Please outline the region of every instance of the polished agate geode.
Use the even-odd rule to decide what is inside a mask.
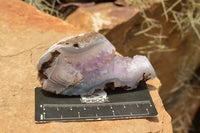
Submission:
[[[102,34],[94,32],[88,32],[90,33],[80,34],[81,35],[67,37],[59,41],[50,47],[48,51],[40,58],[37,68],[38,68],[38,77],[43,89],[50,92],[58,94],[67,95],[88,95],[92,94],[96,90],[102,90],[110,87],[114,88],[119,87],[123,87],[127,89],[131,89],[136,88],[139,81],[149,78],[154,78],[156,75],[154,70],[151,64],[148,59],[144,56],[137,55],[132,58],[127,57],[123,57],[117,53],[115,48]]]

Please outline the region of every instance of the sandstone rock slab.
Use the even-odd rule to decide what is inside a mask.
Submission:
[[[126,21],[135,15],[139,10],[138,8],[130,6],[124,7],[120,7],[113,4],[115,3],[110,2],[108,3],[104,3],[98,4],[94,6],[88,7],[80,7],[66,19],[66,22],[68,22],[75,26],[75,27],[82,28],[88,32],[89,31],[98,31],[104,29],[110,29],[117,25],[122,23]]]

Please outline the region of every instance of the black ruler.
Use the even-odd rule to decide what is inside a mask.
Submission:
[[[93,120],[116,119],[134,118],[143,117],[154,117],[158,115],[158,114],[148,90],[147,86],[145,82],[141,82],[136,89],[129,91],[118,89],[114,90],[107,90],[107,100],[102,103],[94,102],[96,103],[82,103],[81,96],[69,96],[55,95],[42,90],[39,86],[35,88],[35,121],[38,122],[62,121],[76,121]]]

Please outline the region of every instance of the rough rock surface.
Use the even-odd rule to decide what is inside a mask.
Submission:
[[[108,3],[104,3],[98,4],[94,6],[88,7],[80,7],[65,20],[70,23],[79,28],[83,28],[86,32],[91,31],[98,31],[104,29],[110,29],[119,24],[126,21],[135,15],[139,10],[138,8],[129,6],[125,7],[121,7],[114,5],[115,4],[110,2]]]
[[[195,113],[199,106],[199,100],[195,97],[200,94],[198,89],[193,89],[184,82],[190,79],[194,73],[192,72],[199,66],[200,62],[199,58],[200,56],[200,42],[195,33],[191,30],[183,37],[181,37],[180,31],[174,30],[172,33],[171,30],[175,25],[170,21],[166,21],[165,17],[161,15],[163,12],[163,8],[161,4],[156,4],[146,11],[149,18],[152,18],[156,20],[161,24],[163,33],[158,35],[168,36],[161,42],[169,48],[175,50],[170,52],[168,51],[163,52],[159,51],[152,54],[150,60],[154,67],[156,71],[158,76],[162,83],[162,86],[159,92],[164,102],[165,106],[167,110],[170,114],[173,120],[174,130],[185,132],[191,123],[191,119],[193,119]],[[115,46],[120,53],[127,56],[132,56],[139,53],[139,50],[136,49],[140,47],[145,47],[149,50],[155,50],[146,47],[151,39],[143,34],[136,36],[135,33],[141,31],[141,26],[144,20],[139,13],[138,13],[128,21],[115,27],[107,32],[106,36]],[[146,33],[155,35],[160,32],[158,28],[155,28]],[[169,19],[172,20],[173,19],[172,14],[169,13]],[[177,11],[181,10],[176,6]],[[166,5],[170,7],[170,3]],[[189,116],[186,118],[185,116]]]
[[[179,83],[182,78],[191,76],[189,71],[195,70],[195,69],[200,62],[198,59],[200,57],[199,46],[200,42],[194,32],[190,32],[182,39],[180,32],[175,29],[172,33],[171,30],[175,25],[169,21],[166,21],[165,17],[161,15],[163,11],[163,8],[161,4],[156,4],[147,10],[148,17],[157,20],[161,24],[163,32],[159,35],[168,37],[164,39],[163,38],[162,43],[165,44],[169,48],[175,51],[159,51],[152,54],[150,60],[157,71],[157,74],[161,81],[163,89],[160,90],[162,94],[166,92],[175,87],[175,85]],[[132,57],[134,55],[139,54],[139,50],[136,48],[142,47],[146,47],[153,38],[148,37],[143,34],[139,35],[134,35],[138,32],[142,30],[141,26],[144,20],[139,13],[138,13],[128,21],[117,26],[110,30],[106,35],[106,36],[113,44],[121,54]],[[146,33],[151,35],[155,35],[159,33],[161,29],[155,28]],[[187,62],[183,61],[190,61],[184,66],[181,65]],[[165,98],[169,96],[167,95],[162,97]],[[171,14],[169,17],[173,19]],[[152,50],[151,47],[147,50]],[[171,67],[165,67],[170,66]],[[146,49],[141,49],[144,50]]]
[[[34,120],[34,87],[39,86],[40,85],[37,79],[37,74],[36,65],[41,55],[46,51],[49,46],[58,40],[66,36],[80,33],[80,30],[78,31],[72,26],[56,18],[40,12],[34,8],[18,0],[12,0],[6,1],[0,0],[1,3],[0,8],[0,71],[0,89],[1,87],[0,96],[0,128],[2,133],[19,132],[21,133],[30,132],[81,132],[79,131],[91,133],[94,132],[141,132],[141,133],[148,132],[164,132],[168,133],[172,132],[171,122],[171,118],[165,110],[158,94],[158,90],[160,83],[158,79],[156,79],[149,83],[157,88],[158,89],[153,89],[154,87],[150,87],[150,92],[156,107],[159,113],[159,116],[154,118],[140,119],[117,120],[109,121],[78,122],[56,122],[41,124],[36,124]]]

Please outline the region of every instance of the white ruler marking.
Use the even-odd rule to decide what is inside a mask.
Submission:
[[[97,113],[95,116],[89,116],[91,117],[87,116],[89,117],[79,117],[79,115],[80,111],[78,114],[78,117],[63,117],[61,118],[67,120],[74,119],[87,118],[85,119],[89,118],[87,119],[92,118],[98,118],[96,117],[101,118],[115,118],[117,116],[124,117],[128,117],[132,116],[130,117],[139,116],[144,116],[148,115],[148,113],[138,114],[134,114],[131,112],[130,111],[130,115],[118,115],[114,114],[116,115],[101,116],[100,117]],[[49,118],[44,118],[44,120],[51,120],[62,119],[59,117],[47,117]]]
[[[78,112],[78,116],[80,119],[80,112]]]
[[[79,117],[63,117],[61,114],[60,118],[54,117],[56,118],[52,117],[48,117],[48,118],[44,115],[47,113],[43,112],[44,113],[40,115],[40,119],[43,120],[48,120],[65,119],[65,120],[72,119],[89,118],[98,118],[96,117],[103,118],[115,117],[119,116],[122,117],[126,117],[143,116],[151,114],[149,113],[149,109],[147,107],[146,109],[146,113],[136,114],[135,114],[131,112],[130,111],[130,115],[116,115],[114,110],[112,110],[112,116],[108,115],[104,116],[100,116],[97,114],[95,114],[95,116],[82,117],[80,116],[80,112],[77,112],[78,116]],[[89,104],[85,105],[79,104],[71,104],[73,105],[65,104],[46,104],[40,105],[41,109],[42,107],[45,112],[45,107],[56,107],[57,111],[59,111],[59,107],[69,107],[72,112],[73,108],[71,107],[83,107],[84,110],[86,110],[86,107],[84,106],[96,106],[97,110],[101,109],[98,107],[100,106],[104,106],[109,105],[111,110],[112,109],[113,109],[112,105],[120,105],[120,103],[105,103],[103,104]],[[126,105],[129,105],[136,104],[137,108],[139,108],[139,105],[137,104],[150,104],[149,106],[152,107],[151,103],[149,102],[151,101],[148,100],[144,101],[128,102],[123,102],[122,106],[123,106],[124,109],[126,109]]]
[[[120,105],[129,105],[136,104],[137,107],[139,107],[139,104],[150,104],[152,103],[148,100],[144,100],[146,101],[138,101],[124,102],[109,103],[95,103],[87,104],[88,107],[95,106],[105,106],[109,105],[107,106]],[[72,107],[70,108],[75,107],[85,107],[85,104],[43,104],[43,107]]]

